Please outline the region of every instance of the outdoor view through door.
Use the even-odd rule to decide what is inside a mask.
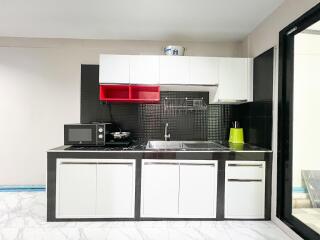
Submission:
[[[293,104],[293,121],[292,172],[292,215],[320,234],[320,157],[319,153],[320,133],[320,20],[303,31],[294,36],[294,41]]]

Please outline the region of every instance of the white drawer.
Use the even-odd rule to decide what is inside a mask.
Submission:
[[[250,219],[263,219],[265,216],[265,192],[264,179],[260,180],[243,180],[227,181],[225,188],[225,218]]]
[[[226,161],[226,178],[229,179],[260,179],[264,178],[265,168],[265,162],[263,161]]]

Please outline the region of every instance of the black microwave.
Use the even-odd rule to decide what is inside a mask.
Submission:
[[[65,124],[64,127],[64,145],[85,146],[102,146],[106,144],[106,137],[111,127],[112,123],[91,123],[87,124]]]

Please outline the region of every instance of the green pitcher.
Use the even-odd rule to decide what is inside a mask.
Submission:
[[[238,144],[242,144],[244,143],[243,128],[240,128],[240,125],[238,121],[235,121],[231,124],[233,124],[233,128],[230,128],[229,142],[232,143]]]

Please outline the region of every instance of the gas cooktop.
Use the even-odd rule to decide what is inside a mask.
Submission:
[[[139,150],[144,149],[145,146],[143,145],[130,145],[128,146],[113,145],[109,146],[71,146],[65,149],[66,150],[68,150],[73,151],[71,150],[78,151],[115,151],[134,150]]]

